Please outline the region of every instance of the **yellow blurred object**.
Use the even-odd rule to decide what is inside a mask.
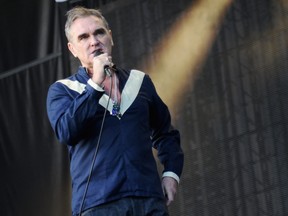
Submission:
[[[171,113],[174,109],[174,108],[182,98],[186,88],[191,87],[199,70],[204,62],[214,40],[217,34],[227,10],[232,3],[232,0],[198,0],[191,5],[174,24],[169,31],[161,41],[161,42],[155,49],[152,63],[152,58],[147,69],[155,84],[158,92],[161,97],[171,110]]]

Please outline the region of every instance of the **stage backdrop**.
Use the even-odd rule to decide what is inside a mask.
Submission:
[[[207,59],[196,80],[191,80],[191,87],[182,91],[182,101],[174,111],[173,122],[182,134],[182,145],[185,155],[185,165],[176,200],[170,208],[171,216],[288,216],[288,60],[288,6],[285,0],[235,0],[227,14]],[[70,215],[70,186],[69,167],[66,148],[57,142],[47,119],[45,105],[48,86],[55,81],[72,73],[78,62],[71,58],[71,71],[64,70],[63,56],[65,52],[61,48],[61,34],[57,31],[61,18],[55,2],[49,4],[39,1],[39,7],[43,13],[32,11],[37,6],[25,8],[32,22],[42,23],[38,19],[41,14],[43,23],[35,26],[39,34],[34,35],[26,32],[27,25],[23,25],[25,18],[19,16],[17,43],[27,46],[24,39],[30,35],[33,39],[40,37],[26,53],[34,57],[19,58],[16,66],[30,62],[18,68],[13,67],[13,53],[10,48],[14,49],[12,37],[0,34],[7,43],[1,50],[1,57],[0,90],[0,120],[1,124],[0,145],[0,166],[2,173],[0,180],[0,214],[7,216],[63,216]],[[110,23],[113,30],[115,46],[114,59],[117,64],[126,67],[142,69],[148,55],[157,58],[152,51],[155,44],[164,37],[172,24],[191,3],[191,0],[167,0],[163,1],[143,0],[113,0],[109,1],[82,1],[83,4],[100,7]],[[14,7],[22,7],[23,3],[18,2]],[[41,43],[46,44],[44,49],[40,49]],[[8,33],[12,26],[7,26]]]

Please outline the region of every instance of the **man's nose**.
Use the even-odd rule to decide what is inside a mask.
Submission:
[[[91,35],[90,41],[91,45],[97,45],[100,41],[98,37],[94,35],[92,37]]]

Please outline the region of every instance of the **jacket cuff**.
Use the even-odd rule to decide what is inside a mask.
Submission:
[[[90,78],[87,83],[93,88],[98,91],[104,92],[104,88],[93,82],[91,78]]]
[[[162,178],[167,177],[171,177],[175,179],[178,183],[179,185],[180,180],[179,176],[173,172],[169,171],[163,173]]]

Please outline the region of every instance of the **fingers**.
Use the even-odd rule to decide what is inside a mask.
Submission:
[[[169,189],[167,191],[166,189],[164,196],[165,194],[166,202],[167,207],[168,206],[173,202],[176,195],[176,191]]]
[[[105,65],[110,66],[112,62],[113,65],[112,61],[112,57],[110,55],[109,57],[107,53],[104,53],[97,56],[94,56],[94,61],[99,61],[99,63],[101,63],[104,67]]]
[[[93,68],[92,81],[93,81],[98,84],[102,85],[106,77],[106,72],[105,74],[104,67],[107,66],[105,65],[110,66],[110,59],[113,59],[106,54],[108,53],[104,53],[99,55],[94,56],[93,61]]]
[[[166,196],[166,205],[168,206],[174,201],[174,197],[175,195],[170,194],[172,193],[167,192],[165,198]]]

